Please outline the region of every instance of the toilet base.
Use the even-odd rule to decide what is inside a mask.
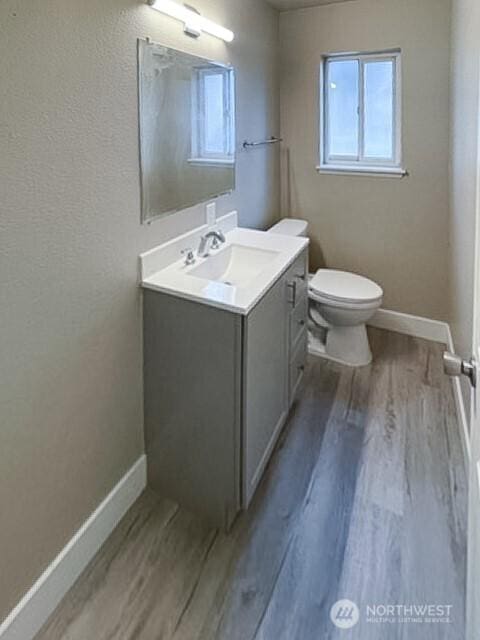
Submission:
[[[372,356],[365,324],[355,326],[340,326],[332,327],[328,330],[326,343],[322,344],[315,336],[309,335],[309,352],[313,355],[325,358],[348,366],[355,367],[366,366],[372,362]]]

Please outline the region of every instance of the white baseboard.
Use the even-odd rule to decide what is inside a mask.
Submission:
[[[435,320],[388,310],[380,309],[374,316],[368,324],[373,327],[390,330],[412,336],[446,344],[448,340],[449,327],[447,323]]]
[[[0,626],[0,640],[32,640],[64,596],[80,575],[125,514],[146,487],[146,456],[142,455],[82,526],[3,622]]]
[[[464,399],[461,387],[460,378],[456,377],[452,379],[454,393],[454,397],[456,406],[458,419],[461,423],[462,441],[463,444],[465,457],[468,463],[471,458],[471,449],[470,442],[469,427],[466,415]],[[455,353],[455,348],[450,328],[449,326],[448,329],[447,348],[451,353]]]

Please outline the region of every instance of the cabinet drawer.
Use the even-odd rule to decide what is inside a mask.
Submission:
[[[289,387],[289,395],[290,405],[294,401],[295,397],[303,379],[306,365],[308,344],[307,337],[307,331],[306,328],[300,338],[296,349],[292,356],[290,364]]]
[[[308,297],[305,293],[299,299],[296,307],[292,311],[290,315],[290,327],[289,331],[290,343],[290,348],[293,349],[298,341],[300,336],[307,326],[308,308]]]
[[[306,277],[308,274],[308,253],[306,248],[295,260],[288,270],[287,273],[289,277]]]
[[[303,297],[308,294],[308,254],[306,250],[295,260],[292,266],[288,269],[287,274],[288,299],[293,308],[296,308],[298,304],[302,301]]]

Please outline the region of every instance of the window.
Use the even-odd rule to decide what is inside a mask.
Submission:
[[[193,82],[192,111],[192,156],[190,161],[195,163],[220,164],[234,164],[234,157],[235,136],[234,129],[234,77],[233,70],[219,67],[215,68],[209,67],[196,69]]]
[[[401,129],[400,52],[355,55],[337,55],[324,58],[322,70],[321,141],[321,160],[320,171],[351,171],[368,173],[405,174],[401,167]]]

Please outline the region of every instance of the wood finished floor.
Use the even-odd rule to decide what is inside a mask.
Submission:
[[[229,536],[207,528],[198,518],[147,491],[135,504],[38,635],[37,640],[355,640],[464,640],[464,616],[466,536],[466,476],[450,381],[442,374],[441,345],[379,330],[370,331],[375,360],[371,366],[354,370],[315,358],[310,359],[305,389],[291,416],[249,512],[241,516]],[[372,624],[363,619],[366,604],[424,604],[452,604],[452,624]],[[330,607],[339,598],[350,598],[361,607],[361,621],[351,630],[337,630],[329,620]]]

